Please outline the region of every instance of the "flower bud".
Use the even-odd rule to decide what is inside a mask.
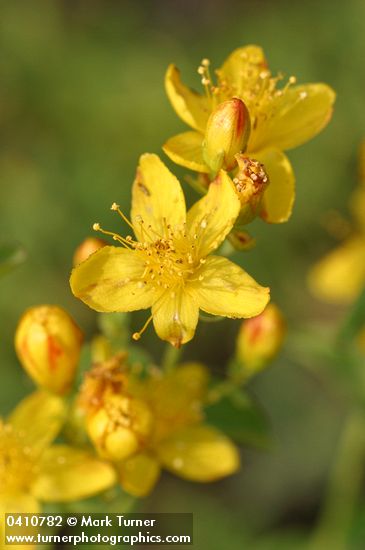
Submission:
[[[263,195],[269,182],[268,177],[263,165],[256,160],[250,158],[244,155],[240,154],[235,156],[238,164],[238,170],[236,175],[233,180],[237,194],[241,203],[241,210],[237,221],[237,225],[244,225],[249,223],[260,213]]]
[[[73,260],[73,266],[76,266],[81,263],[85,260],[92,254],[101,248],[106,246],[106,242],[101,239],[93,237],[89,237],[84,240],[76,249],[74,253]]]
[[[230,232],[228,236],[228,240],[235,250],[242,251],[246,251],[250,250],[254,248],[256,244],[256,239],[251,236],[248,232],[234,229]]]
[[[152,425],[152,416],[149,408],[144,402],[126,395],[114,394],[105,399],[103,406],[88,418],[87,425],[87,431],[99,454],[104,458],[114,461],[120,461],[125,459],[134,454],[142,448],[151,431]]]
[[[220,104],[212,113],[208,119],[203,146],[203,154],[204,160],[211,170],[215,175],[222,168],[229,171],[233,169],[236,165],[235,155],[245,150],[250,132],[250,120],[249,113],[246,106],[242,100],[237,98],[233,98]]]
[[[237,341],[237,358],[240,365],[236,374],[244,378],[248,378],[262,370],[279,352],[285,336],[286,330],[286,324],[283,315],[277,306],[273,304],[269,304],[263,312],[259,316],[243,321],[239,333]]]
[[[20,320],[15,335],[15,346],[18,357],[24,368],[36,384],[58,394],[64,394],[69,390],[74,378],[79,359],[83,337],[81,331],[70,316],[58,306],[44,305],[31,308],[27,310]]]

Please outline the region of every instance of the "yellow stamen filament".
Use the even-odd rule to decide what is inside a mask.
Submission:
[[[96,231],[100,232],[106,235],[112,236],[113,240],[120,242],[125,248],[130,249],[130,244],[128,240],[113,232],[108,231],[101,228],[99,223],[94,223],[93,226],[93,230]]]
[[[134,339],[132,340],[138,341],[141,337],[142,335],[145,331],[152,320],[153,319],[152,314],[147,320],[140,331],[138,332],[133,333],[132,338]]]

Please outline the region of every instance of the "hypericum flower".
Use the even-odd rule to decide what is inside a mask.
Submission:
[[[66,414],[64,401],[59,397],[40,390],[24,399],[15,409],[6,422],[0,420],[0,513],[28,513],[39,512],[40,502],[54,502],[78,500],[91,496],[112,486],[116,480],[114,470],[110,464],[102,461],[89,452],[61,444],[50,445],[61,429]]]
[[[312,269],[309,275],[309,285],[314,294],[320,298],[332,303],[347,304],[355,300],[365,286],[365,143],[363,143],[360,153],[360,182],[350,198],[350,208],[354,222],[354,232],[341,244],[321,259]]]
[[[251,131],[245,151],[247,156],[263,163],[269,176],[270,184],[266,190],[260,216],[267,222],[278,223],[286,221],[290,216],[294,199],[294,175],[289,161],[282,151],[298,146],[315,136],[328,122],[331,116],[335,95],[331,88],[321,83],[294,86],[296,79],[291,76],[282,89],[277,86],[282,76],[273,77],[269,69],[262,49],[254,44],[234,50],[216,73],[218,82],[214,83],[209,70],[209,60],[204,59],[197,72],[201,75],[205,93],[201,95],[186,87],[180,80],[180,73],[174,65],[170,65],[167,71],[165,80],[166,90],[172,105],[180,118],[194,130],[174,136],[166,142],[163,148],[165,152],[174,162],[199,172],[210,172],[211,170],[204,160],[202,152],[209,117],[219,104],[233,98],[240,98],[247,107],[251,121]]]
[[[162,467],[188,480],[200,482],[210,482],[234,473],[239,468],[239,457],[237,449],[229,439],[213,427],[205,425],[203,421],[203,404],[207,390],[208,372],[204,366],[196,363],[188,363],[178,367],[169,373],[163,373],[157,369],[149,369],[147,377],[141,379],[132,375],[125,378],[125,383],[113,396],[114,400],[124,404],[109,411],[108,432],[102,431],[109,439],[108,450],[123,450],[121,443],[124,442],[124,457],[116,455],[114,459],[123,489],[136,496],[141,497],[149,493],[157,482]],[[104,420],[105,404],[109,405],[112,394],[108,391],[106,397],[100,404],[100,412]],[[96,418],[99,412],[91,412],[91,419]],[[112,369],[112,377],[116,375],[116,370]],[[105,445],[101,452],[105,457]],[[99,443],[95,446],[100,450]],[[126,371],[121,371],[124,377]]]
[[[238,368],[236,374],[244,378],[248,378],[265,368],[270,361],[272,361],[281,349],[286,332],[286,324],[283,316],[279,308],[271,302],[259,316],[243,321],[237,339],[237,358],[240,364],[240,368]]]
[[[30,308],[22,315],[17,328],[15,338],[15,346],[18,357],[26,371],[38,385],[58,394],[63,394],[69,390],[74,378],[79,359],[83,337],[82,332],[67,312],[57,306],[43,305]]]
[[[130,236],[124,237],[102,230],[97,223],[95,228],[113,236],[122,246],[118,247],[107,246],[102,248],[73,270],[70,281],[72,292],[95,311],[110,312],[117,311],[124,312],[152,308],[152,314],[147,323],[153,318],[154,327],[159,337],[177,347],[192,339],[198,320],[199,308],[208,313],[234,318],[245,318],[255,316],[263,310],[269,299],[269,289],[259,285],[242,269],[225,258],[210,254],[220,245],[231,230],[240,210],[240,203],[232,182],[225,172],[221,171],[209,187],[208,193],[186,213],[184,196],[179,182],[156,155],[146,154],[141,157],[133,187],[131,221],[130,223],[115,203],[112,207],[131,225],[137,240]],[[145,327],[133,337],[138,339]]]

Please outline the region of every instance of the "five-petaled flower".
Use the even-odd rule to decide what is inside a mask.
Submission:
[[[122,246],[107,246],[100,249],[73,270],[70,281],[73,293],[90,307],[100,312],[129,311],[151,308],[154,327],[159,337],[177,347],[187,342],[193,337],[198,320],[199,309],[211,314],[235,318],[249,318],[262,312],[269,299],[269,289],[259,285],[241,268],[223,257],[212,255],[231,230],[240,211],[240,202],[232,182],[225,172],[221,170],[209,188],[208,193],[187,212],[183,193],[179,182],[156,155],[146,154],[141,157],[132,193],[131,226],[137,239],[111,234]],[[117,204],[113,204],[112,209],[118,211],[126,219]],[[134,338],[138,339],[140,333],[136,333]],[[95,229],[101,229],[98,223]]]
[[[238,470],[240,463],[239,453],[233,442],[220,431],[204,422],[203,404],[206,399],[209,377],[209,369],[198,363],[186,363],[169,372],[162,373],[158,368],[148,368],[144,379],[133,376],[132,372],[122,371],[123,381],[121,385],[113,383],[118,371],[110,369],[108,376],[108,365],[113,369],[113,365],[110,361],[102,371],[98,366],[98,372],[91,371],[88,378],[99,379],[99,386],[87,384],[82,388],[83,406],[87,416],[87,430],[99,454],[114,463],[119,476],[119,480],[124,490],[138,497],[146,496],[154,488],[162,467],[185,479],[197,482],[212,482],[232,474]],[[104,376],[107,385],[101,384]]]
[[[67,414],[65,403],[62,399],[43,390],[38,390],[21,401],[6,421],[0,420],[0,513],[38,513],[40,502],[61,502],[84,499],[112,486],[116,480],[114,470],[110,464],[98,458],[90,451],[76,448],[63,444],[51,444],[60,431]]]
[[[277,223],[284,222],[290,217],[294,199],[294,176],[291,165],[283,150],[294,148],[315,136],[328,122],[331,116],[335,93],[329,86],[319,83],[294,86],[296,80],[292,76],[284,87],[278,89],[277,85],[282,76],[273,77],[269,69],[262,49],[258,46],[251,45],[239,48],[232,52],[217,72],[217,84],[213,83],[209,70],[209,61],[205,59],[199,69],[206,94],[199,94],[186,87],[181,81],[178,69],[172,64],[168,68],[165,81],[167,94],[175,110],[182,120],[194,129],[170,138],[163,147],[166,154],[176,163],[202,173],[211,172],[202,155],[207,125],[211,113],[223,102],[235,97],[243,100],[249,112],[251,123],[251,130],[245,153],[249,157],[255,159],[264,164],[270,183],[264,194],[260,215],[266,222]]]

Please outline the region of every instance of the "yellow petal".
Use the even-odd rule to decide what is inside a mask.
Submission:
[[[211,427],[202,425],[198,425],[183,429],[167,440],[161,443],[157,451],[162,464],[167,469],[179,476],[192,481],[203,482],[210,482],[232,474],[238,470],[240,463],[238,451],[231,441],[225,436],[217,430]]]
[[[174,347],[179,347],[193,338],[198,320],[198,306],[194,298],[184,286],[173,291],[166,291],[152,307],[153,323],[158,336],[163,340],[169,341]]]
[[[320,132],[327,124],[331,118],[335,96],[334,92],[327,84],[317,83],[292,87],[274,100],[272,105],[273,115],[254,132],[248,146],[248,151],[256,151],[270,147],[276,147],[283,150],[293,148],[306,142]]]
[[[24,436],[24,441],[28,443],[34,451],[40,452],[50,444],[58,434],[65,420],[66,414],[66,406],[64,401],[60,397],[42,390],[33,393],[21,401],[9,417],[9,421],[14,428]]]
[[[5,550],[9,548],[16,550],[25,550],[23,549],[31,550],[37,546],[29,544],[25,545],[17,545],[13,544],[9,545],[5,545],[4,514],[12,513],[17,514],[36,514],[41,512],[40,507],[37,500],[31,494],[25,493],[9,493],[1,494],[0,492],[0,549]],[[14,526],[11,531],[13,535],[37,535],[37,529],[30,527],[26,528],[19,526]]]
[[[232,228],[240,211],[240,201],[236,192],[232,181],[224,171],[220,171],[217,177],[209,186],[207,194],[197,202],[193,206],[189,211],[187,217],[187,226],[190,237],[195,241],[197,253],[200,257],[204,257],[217,248],[223,241]]]
[[[166,225],[168,224],[173,228],[177,226],[181,226],[185,221],[186,217],[185,199],[179,182],[177,179],[162,162],[157,155],[151,154],[144,154],[140,158],[136,176],[132,189],[132,204],[131,217],[137,238],[142,242],[151,241],[155,241],[158,235],[162,237],[166,236]],[[141,226],[141,218],[144,222]]]
[[[194,131],[189,131],[177,135],[169,139],[162,147],[167,156],[174,162],[177,164],[198,172],[205,173],[209,173],[209,168],[203,158],[203,151],[202,147],[203,139],[203,135]]]
[[[205,126],[211,111],[211,106],[207,97],[198,93],[184,85],[181,81],[180,72],[177,67],[171,64],[168,68],[165,77],[165,88],[170,101],[178,116],[187,124],[193,128],[204,132]]]
[[[122,463],[119,470],[120,478],[120,482],[124,490],[133,496],[141,498],[147,496],[153,489],[158,480],[160,473],[160,466],[156,459],[147,453],[140,453],[128,459]]]
[[[281,223],[285,222],[290,218],[295,198],[295,176],[290,162],[284,153],[277,149],[268,149],[252,155],[263,164],[269,178],[269,184],[264,193],[260,215],[267,223]]]
[[[249,318],[258,315],[263,311],[269,300],[269,288],[263,287],[258,284],[242,269],[237,265],[222,257],[216,256],[210,256],[200,270],[199,275],[200,280],[192,285],[196,293],[196,298],[201,309],[206,312],[215,315],[220,315],[232,318]]]
[[[311,289],[315,295],[329,302],[338,303],[351,303],[358,295],[365,285],[365,237],[356,236],[349,239],[332,251],[316,264],[310,273],[309,278],[309,284]]]
[[[205,397],[206,392],[209,379],[209,374],[208,370],[205,366],[198,363],[186,363],[165,374],[164,376],[156,375],[150,378],[145,388],[146,396],[154,417],[158,419],[153,435],[155,443],[164,439],[181,427],[201,421],[202,417],[202,403]]]
[[[64,445],[56,445],[46,450],[41,459],[40,464],[40,472],[33,484],[32,489],[32,493],[38,498],[43,501],[52,502],[63,502],[84,499],[107,489],[116,483],[116,474],[114,469],[109,463],[99,460],[89,452]]]
[[[225,61],[221,68],[217,71],[220,81],[224,81],[229,87],[233,87],[231,95],[238,95],[245,99],[243,92],[247,92],[255,83],[262,71],[267,69],[267,63],[262,48],[255,45],[248,45],[234,50]]]
[[[145,270],[145,263],[135,251],[109,246],[105,246],[93,254],[86,260],[73,269],[70,280],[72,292],[92,309],[102,312],[111,312],[115,311],[126,312],[149,308],[153,302],[154,294],[152,287],[143,284],[142,277]]]
[[[207,387],[209,379],[209,370],[203,364],[195,362],[188,362],[183,364],[182,364],[171,372],[170,379],[175,386],[180,388],[180,393],[185,395],[191,399],[202,399]]]

